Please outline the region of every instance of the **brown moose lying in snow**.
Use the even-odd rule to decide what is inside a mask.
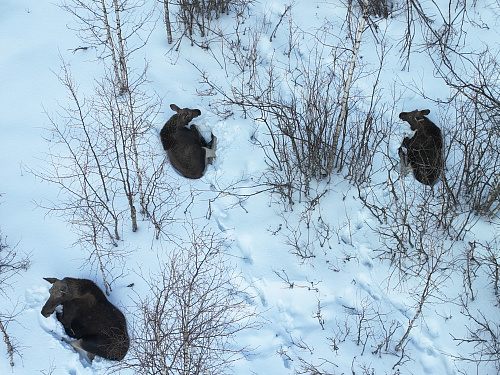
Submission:
[[[207,164],[211,163],[211,160],[216,157],[215,150],[216,137],[212,134],[211,142],[207,143],[195,125],[187,126],[192,119],[201,115],[200,109],[179,108],[176,104],[171,104],[170,108],[177,113],[169,119],[160,132],[160,136],[163,147],[167,152],[170,162],[175,169],[185,177],[192,179],[202,178]]]
[[[429,114],[430,110],[426,109],[424,110],[415,110],[411,112],[403,112],[399,114],[399,118],[409,123],[411,128],[415,133],[412,138],[405,137],[399,150],[399,154],[401,161],[401,168],[403,175],[412,170],[416,179],[423,184],[432,186],[442,173],[443,167],[443,142],[440,128],[424,116]]]
[[[43,278],[52,284],[49,298],[43,307],[41,312],[44,317],[49,317],[59,305],[63,305],[63,313],[56,312],[57,319],[63,324],[67,335],[77,339],[68,343],[74,348],[86,351],[89,358],[92,361],[95,355],[112,360],[123,360],[128,350],[130,342],[127,330],[125,317],[116,307],[109,302],[99,287],[91,280],[66,277],[61,280],[54,278]]]

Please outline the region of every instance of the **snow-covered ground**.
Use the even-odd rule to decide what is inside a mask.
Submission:
[[[459,298],[465,296],[464,255],[474,241],[496,244],[498,220],[473,219],[463,239],[437,238],[439,250],[446,249],[446,268],[437,272],[421,313],[417,314],[432,258],[417,275],[399,274],[398,268],[387,259],[387,243],[381,237],[381,225],[360,199],[358,190],[339,174],[319,183],[318,191],[328,190],[313,210],[306,211],[307,199],[290,209],[267,191],[262,175],[266,172],[266,155],[260,145],[268,140],[263,123],[246,118],[237,106],[228,118],[216,116],[218,96],[202,96],[201,72],[205,72],[224,90],[239,79],[231,75],[236,71],[222,56],[225,47],[215,41],[211,52],[191,45],[186,37],[177,52],[167,42],[160,3],[147,27],[153,30],[145,46],[132,54],[128,63],[138,71],[148,61],[147,83],[142,88],[152,96],[155,91],[163,101],[148,138],[157,144],[153,147],[161,157],[163,152],[157,133],[172,114],[169,104],[201,109],[202,115],[194,120],[207,139],[211,131],[217,138],[217,158],[199,181],[185,180],[167,166],[164,178],[177,189],[179,207],[174,211],[176,222],[164,229],[173,234],[156,239],[154,228],[146,218],[139,216],[139,230],[133,234],[127,219],[123,219],[119,249],[127,255],[107,271],[113,290],[108,298],[126,314],[129,326],[138,328],[137,302],[149,295],[148,276],[160,274],[169,254],[180,249],[191,227],[216,234],[227,248],[223,257],[248,295],[248,310],[255,314],[249,328],[237,333],[231,348],[252,348],[231,365],[235,374],[497,374],[496,362],[470,363],[475,346],[456,339],[465,339],[476,324],[466,316]],[[6,243],[20,254],[28,254],[32,265],[0,286],[0,317],[16,315],[5,327],[15,346],[14,367],[10,366],[6,346],[0,344],[0,374],[101,374],[113,370],[132,375],[134,368],[109,367],[114,363],[98,358],[91,365],[62,340],[65,331],[54,315],[46,319],[39,313],[48,296],[49,285],[42,277],[72,277],[92,279],[103,288],[102,274],[90,258],[68,218],[40,206],[57,207],[67,196],[57,186],[34,176],[51,167],[50,154],[63,149],[46,132],[51,125],[48,115],[57,121],[61,108],[72,102],[59,78],[63,61],[67,64],[81,93],[90,93],[104,72],[94,49],[81,50],[82,42],[69,26],[75,26],[75,18],[55,3],[35,0],[4,0],[0,2],[0,130],[0,231]],[[378,22],[378,32],[364,31],[357,64],[363,72],[352,90],[367,103],[380,61],[377,53],[385,46],[385,60],[381,70],[381,105],[389,106],[392,127],[380,146],[397,163],[397,149],[409,126],[396,118],[402,110],[431,108],[430,118],[450,134],[453,124],[440,124],[441,108],[420,94],[418,88],[431,98],[446,98],[450,91],[435,75],[426,55],[416,47],[406,70],[401,55],[401,36],[407,26],[402,12],[397,13]],[[329,25],[329,35],[323,40],[326,44],[344,40],[346,4],[332,0],[297,0],[289,11],[281,1],[263,0],[252,3],[242,38],[263,29],[257,44],[258,67],[284,61],[291,28],[301,37],[295,42],[302,56],[313,56],[314,36],[323,25]],[[463,25],[470,31],[464,44],[481,40],[496,48],[498,3],[470,8],[469,19],[484,25],[473,29],[471,21]],[[476,267],[471,288],[476,294],[468,307],[497,322],[498,306],[491,281],[482,267]],[[385,180],[388,176],[382,156],[374,157],[374,180],[370,192],[383,201],[393,193]],[[398,195],[425,190],[409,174],[392,187]],[[314,221],[320,217],[328,229],[321,242],[312,228],[306,229],[302,213],[310,212]],[[300,232],[299,243],[310,243],[314,258],[298,257],[289,242]],[[230,30],[236,23],[232,13],[214,22]],[[414,325],[402,347],[395,350],[415,315]],[[432,12],[431,2],[421,2]]]

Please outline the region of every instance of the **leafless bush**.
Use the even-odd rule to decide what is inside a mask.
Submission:
[[[447,300],[443,286],[452,271],[449,267],[449,254],[451,250],[451,246],[444,241],[438,241],[432,237],[427,244],[426,248],[427,252],[427,261],[423,264],[421,269],[408,270],[408,273],[415,272],[413,275],[407,275],[420,281],[420,285],[414,293],[416,304],[414,308],[415,312],[413,316],[409,320],[407,328],[405,333],[396,346],[394,350],[398,351],[403,347],[416,321],[420,318],[423,313],[423,309],[425,304],[435,303],[437,301],[442,302]]]
[[[380,357],[384,354],[395,354],[394,349],[396,341],[396,333],[401,332],[402,325],[397,321],[389,319],[389,314],[383,312],[380,305],[377,301],[373,301],[371,297],[368,296],[358,299],[356,306],[344,306],[346,318],[344,324],[337,323],[337,327],[333,330],[334,334],[330,339],[335,342],[337,349],[348,339],[349,339],[362,349],[359,355],[363,355],[367,349]]]
[[[496,315],[482,310],[479,306],[485,306],[473,302],[479,299],[486,300],[489,304],[491,299],[496,298],[495,309],[500,302],[499,284],[500,280],[500,256],[498,252],[498,237],[491,241],[483,242],[471,242],[464,256],[466,260],[464,268],[464,292],[460,299],[462,313],[469,319],[466,337],[454,337],[455,342],[467,351],[456,358],[466,362],[473,362],[479,370],[485,364],[493,363],[496,369],[500,371],[500,360],[499,321]],[[485,277],[489,284],[482,283]]]
[[[452,206],[453,199],[446,192],[445,184],[431,188],[425,187],[411,178],[407,182],[404,178],[397,181],[389,180],[385,186],[372,187],[367,196],[367,190],[360,190],[360,197],[379,221],[373,229],[380,237],[381,247],[376,250],[380,258],[389,260],[393,270],[387,279],[387,284],[403,288],[418,283],[418,287],[413,286],[411,290],[416,290],[415,297],[414,313],[408,317],[408,324],[405,332],[395,347],[396,352],[403,349],[413,327],[423,314],[424,306],[438,302],[441,303],[448,300],[444,288],[456,267],[457,257],[460,253],[461,241],[468,228],[475,222],[468,213],[456,216],[456,211],[442,212]],[[368,202],[377,194],[376,203]]]
[[[204,48],[208,48],[209,41],[206,38],[209,33],[215,34],[219,40],[222,34],[212,22],[225,14],[229,15],[232,11],[238,18],[245,11],[253,0],[163,0],[164,17],[167,33],[167,37],[169,45],[173,42],[172,29],[172,23],[170,19],[170,13],[173,12],[175,16],[178,32],[181,36],[178,40],[178,48],[184,35],[190,40],[191,45],[198,45]],[[197,40],[196,35],[199,35],[204,41]]]
[[[191,39],[192,39],[194,31],[194,26],[198,27],[200,36],[204,37],[208,27],[209,27],[208,22],[215,18],[216,20],[222,14],[229,13],[229,8],[230,0],[196,0],[192,1],[188,0],[178,0],[176,4],[180,10],[178,14],[179,21],[183,25],[185,29],[184,33]]]
[[[143,156],[149,159],[142,159],[142,175],[143,191],[141,205],[141,212],[153,225],[156,239],[165,238],[170,237],[171,233],[168,229],[175,221],[175,212],[182,203],[178,193],[180,187],[179,183],[175,181],[171,182],[165,177],[167,172],[165,167],[168,162],[162,149],[160,154],[152,153]],[[158,139],[156,137],[147,141],[152,144],[157,143]]]
[[[380,303],[368,296],[357,300],[356,306],[344,306],[345,311],[344,320],[337,319],[335,328],[330,327],[332,334],[327,338],[331,351],[336,353],[345,346],[353,343],[360,348],[359,356],[366,355],[367,349],[374,355],[381,356],[387,354],[391,356],[397,355],[399,357],[394,365],[393,370],[411,359],[404,350],[397,354],[394,348],[397,342],[397,336],[402,330],[402,325],[397,321],[390,318],[390,314],[382,312]],[[298,374],[332,375],[346,372],[345,360],[337,363],[329,358],[321,357],[311,361],[310,356],[314,354],[317,343],[313,346],[309,344],[302,338],[290,336],[287,345],[282,345],[277,353],[285,360],[295,364],[294,371]],[[374,373],[369,371],[365,364],[358,364],[354,356],[351,366],[352,373],[357,374],[359,369],[363,373]],[[329,325],[325,324],[321,327],[326,329]]]
[[[370,15],[376,16],[377,17],[388,18],[391,13],[393,12],[394,8],[394,2],[391,0],[369,0],[367,6],[367,13]]]
[[[0,233],[0,294],[6,295],[6,289],[10,287],[9,280],[10,279],[21,272],[27,270],[30,264],[30,260],[28,255],[23,256],[17,252],[15,248],[10,248],[5,241],[1,232]],[[18,347],[16,341],[8,334],[8,324],[16,320],[16,313],[10,313],[6,311],[7,307],[7,304],[2,304],[0,312],[0,332],[6,345],[7,355],[9,359],[10,366],[14,367],[14,355],[19,353]]]
[[[459,345],[463,345],[470,349],[471,351],[461,356],[456,356],[457,359],[468,362],[474,362],[478,367],[485,363],[494,363],[496,370],[500,372],[500,343],[499,339],[500,335],[498,320],[491,316],[480,311],[473,311],[463,303],[463,313],[470,319],[471,323],[467,328],[468,333],[467,337],[459,338],[453,338]]]
[[[228,90],[212,80],[207,72],[201,72],[201,82],[205,85],[199,94],[213,97],[214,105],[210,106],[222,117],[230,116],[239,110],[245,118],[252,118],[259,127],[255,142],[265,151],[267,168],[263,179],[285,207],[283,215],[285,242],[302,261],[316,257],[313,249],[327,247],[332,234],[332,227],[319,212],[319,202],[328,190],[328,183],[334,174],[342,170],[351,182],[357,185],[366,185],[371,181],[378,147],[384,139],[384,120],[387,109],[380,104],[379,77],[384,63],[385,43],[378,45],[379,64],[373,69],[366,67],[357,55],[367,19],[363,13],[355,10],[349,12],[345,39],[338,37],[338,32],[333,25],[327,24],[312,35],[306,33],[294,24],[292,16],[293,6],[286,6],[274,29],[270,21],[264,19],[259,27],[250,28],[242,23],[236,26],[234,35],[225,39],[223,50],[226,72],[231,77]],[[277,37],[279,31],[289,42],[282,45],[282,49],[271,56],[260,56],[258,43],[269,35],[270,40]],[[355,85],[364,73],[373,76],[373,87],[365,97]],[[299,41],[305,38],[312,40],[305,55]],[[298,211],[293,215],[287,211]]]
[[[462,205],[462,211],[468,211],[493,218],[500,209],[500,154],[499,150],[500,144],[500,118],[495,114],[495,110],[486,107],[478,100],[471,100],[458,92],[449,108],[454,114],[442,120],[454,125],[453,132],[449,132],[448,163],[446,174],[446,180],[448,187],[448,191],[456,203]]]
[[[347,103],[357,102],[357,95],[351,87],[361,74],[362,64],[357,63],[361,70],[354,71],[353,58],[348,47],[343,45],[332,47],[326,40],[333,37],[327,27],[319,31],[315,37],[316,43],[309,54],[304,55],[299,51],[296,33],[301,33],[289,23],[290,42],[284,52],[285,62],[276,56],[264,62],[257,52],[257,44],[262,34],[269,30],[269,25],[263,25],[261,30],[255,30],[243,35],[237,34],[228,44],[227,60],[236,62],[237,71],[228,92],[213,82],[207,74],[202,72],[202,82],[207,88],[202,94],[209,95],[221,94],[215,106],[224,115],[240,108],[245,117],[250,117],[264,125],[268,139],[257,139],[265,151],[268,168],[267,181],[289,206],[311,195],[308,199],[317,198],[312,193],[317,183],[350,162],[350,169],[353,175],[370,174],[371,154],[368,150],[380,141],[380,137],[372,137],[378,125],[374,120],[379,116],[375,111],[375,98],[367,112],[350,110],[358,116],[355,120],[358,126],[352,127],[347,117]],[[349,155],[350,149],[355,154]]]
[[[0,233],[0,294],[4,294],[6,289],[10,286],[9,281],[11,278],[18,274],[22,271],[26,271],[29,267],[31,262],[29,255],[21,255],[17,250],[16,252],[16,247],[12,248],[7,244],[1,232]]]
[[[465,30],[462,26],[466,21],[468,13],[468,8],[475,7],[476,3],[470,3],[464,2],[458,3],[454,3],[450,0],[449,6],[445,8],[434,3],[435,8],[426,8],[432,5],[427,2],[424,7],[418,0],[407,0],[403,2],[393,2],[393,10],[392,15],[405,18],[406,27],[400,43],[401,47],[401,56],[404,60],[404,66],[408,67],[411,61],[411,54],[415,49],[415,44],[418,48],[424,45],[431,47],[442,45],[447,46],[451,51],[458,47],[463,41]]]
[[[296,255],[301,262],[306,262],[317,257],[316,251],[322,248],[325,253],[332,248],[330,241],[334,234],[334,229],[332,225],[325,221],[320,203],[321,199],[327,192],[325,189],[321,194],[316,194],[315,199],[305,202],[300,206],[302,210],[285,210],[278,213],[282,219],[283,223],[280,227],[279,234],[285,238],[284,242],[288,247],[291,254]]]
[[[111,60],[111,64],[106,63],[113,71],[112,81],[120,94],[126,93],[129,88],[129,68],[127,64],[131,54],[145,45],[152,30],[146,30],[153,14],[153,9],[146,6],[147,0],[67,0],[60,6],[75,17],[76,25],[70,27],[77,32],[85,47],[80,47],[74,50],[91,47],[97,49],[98,57],[104,61]]]
[[[496,239],[491,243],[480,244],[485,251],[481,253],[476,255],[473,251],[477,243],[470,244],[472,253],[470,257],[473,262],[485,268],[484,272],[487,274],[489,283],[496,298],[498,304],[500,304],[500,256],[499,251],[498,240]]]
[[[140,296],[137,302],[138,311],[135,320],[133,345],[126,366],[131,367],[139,374],[217,374],[224,373],[234,360],[240,357],[248,348],[239,347],[233,339],[238,332],[255,326],[254,315],[247,301],[249,297],[241,288],[238,279],[225,259],[223,240],[202,228],[200,232],[190,227],[186,232],[188,240],[170,252],[167,263],[161,263],[158,274],[146,279],[150,293],[146,296]]]
[[[286,71],[275,72],[276,68],[271,64],[261,79],[255,78],[255,87],[248,91],[244,85],[232,88],[232,95],[226,97],[224,105],[233,105],[243,108],[246,113],[265,125],[271,142],[261,144],[266,152],[269,173],[268,182],[289,204],[293,204],[295,191],[305,195],[309,194],[312,179],[321,179],[328,175],[327,164],[331,156],[333,132],[332,121],[338,102],[339,91],[333,87],[334,73],[322,71],[320,67],[305,62],[297,71],[288,67]],[[292,87],[286,87],[287,94],[277,87],[276,76],[289,75],[290,82],[295,82]],[[215,84],[205,79],[206,84],[214,88]]]
[[[368,96],[370,100],[366,102],[360,99],[357,105],[357,110],[350,110],[348,125],[343,127],[341,139],[342,145],[340,149],[342,152],[338,155],[337,164],[338,170],[347,170],[346,178],[355,186],[370,186],[373,175],[378,171],[373,168],[379,163],[377,158],[380,154],[381,145],[391,137],[388,132],[391,127],[394,103],[388,105],[383,103],[380,84],[380,76],[385,62],[386,48],[385,43],[383,40],[378,47],[378,65],[372,73],[374,80],[372,84],[371,91]],[[359,100],[355,97],[349,99],[356,102]],[[398,102],[395,97],[393,102]]]
[[[58,203],[40,204],[51,212],[63,215],[72,225],[78,235],[77,243],[90,253],[88,262],[101,272],[107,293],[109,284],[106,280],[112,269],[120,266],[127,254],[119,245],[123,235],[123,227],[129,225],[133,232],[137,231],[140,212],[154,225],[157,238],[163,232],[171,214],[176,208],[175,189],[165,184],[158,174],[163,171],[164,155],[155,153],[158,143],[157,135],[153,131],[153,124],[162,103],[156,94],[147,91],[147,66],[138,73],[129,67],[132,52],[143,45],[149,34],[140,32],[152,15],[143,10],[143,1],[131,1],[104,0],[97,2],[75,0],[62,6],[79,20],[81,40],[101,49],[97,55],[103,62],[103,77],[96,79],[93,94],[81,93],[67,65],[64,61],[59,79],[68,92],[68,104],[61,105],[57,115],[47,114],[50,121],[48,163],[44,170],[30,171],[44,180],[57,185],[65,198]]]
[[[159,105],[158,99],[150,97],[139,90],[139,86],[128,86],[132,90],[124,97],[117,92],[118,88],[111,81],[104,79],[97,88],[94,96],[80,96],[75,83],[66,65],[63,65],[63,75],[59,78],[68,91],[71,104],[62,108],[56,117],[49,117],[51,124],[49,128],[51,145],[47,168],[31,172],[46,181],[57,184],[67,199],[55,204],[39,203],[51,212],[63,215],[67,218],[79,235],[78,243],[89,250],[91,255],[89,261],[100,269],[105,281],[108,266],[113,263],[113,259],[119,260],[124,255],[118,248],[123,224],[129,216],[132,231],[136,231],[138,216],[136,205],[137,199],[144,212],[148,212],[143,184],[151,170],[146,170],[144,162],[152,152],[147,138]],[[160,185],[148,185],[148,196],[152,194],[150,189],[159,189]],[[135,83],[144,83],[144,76]]]

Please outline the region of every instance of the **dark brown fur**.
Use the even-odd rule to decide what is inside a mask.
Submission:
[[[401,159],[403,168],[410,166],[416,179],[423,184],[432,186],[442,173],[443,167],[443,142],[440,128],[424,116],[429,114],[430,110],[426,109],[421,111],[417,110],[410,112],[403,112],[399,114],[399,118],[409,123],[412,130],[416,131],[412,138],[405,137],[399,150],[399,154]],[[404,146],[406,153],[403,149]]]
[[[113,360],[123,360],[128,350],[130,341],[128,336],[125,317],[115,306],[111,304],[98,286],[90,280],[84,279],[77,279],[67,277],[61,280],[54,278],[43,278],[52,284],[49,298],[43,307],[41,312],[44,317],[49,317],[55,310],[57,306],[63,305],[63,313],[56,312],[57,319],[63,324],[67,335],[79,340],[69,342],[74,348],[86,350],[91,360],[96,355]]]
[[[195,125],[191,125],[188,129],[187,126],[192,119],[201,115],[200,109],[191,109],[187,108],[181,109],[175,104],[171,104],[170,108],[176,112],[167,122],[162,129],[160,133],[161,140],[163,147],[167,152],[170,162],[175,169],[185,177],[193,179],[197,179],[202,177],[209,159],[215,157],[215,138],[212,133],[212,139],[210,143],[206,142]]]

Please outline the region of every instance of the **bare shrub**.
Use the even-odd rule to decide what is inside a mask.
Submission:
[[[370,15],[376,16],[377,17],[388,18],[391,13],[393,12],[394,8],[394,2],[391,0],[369,0],[367,6],[367,13]]]
[[[233,339],[238,332],[255,326],[254,314],[247,301],[249,297],[241,288],[238,276],[234,274],[224,255],[223,239],[218,238],[212,233],[204,229],[198,231],[194,228],[186,228],[187,241],[181,244],[168,255],[165,263],[161,262],[157,274],[144,279],[149,287],[149,295],[138,297],[132,348],[126,366],[131,367],[139,374],[217,374],[224,373],[234,360],[240,357],[248,349],[239,347]]]
[[[384,63],[385,45],[382,41],[377,47],[378,65],[367,67],[357,55],[368,15],[354,6],[347,15],[346,26],[342,31],[346,37],[340,37],[335,25],[326,24],[312,34],[305,32],[292,22],[293,6],[286,6],[273,29],[266,17],[258,27],[251,28],[239,23],[233,35],[224,39],[223,55],[227,74],[231,77],[226,88],[210,79],[209,73],[201,71],[201,81],[205,86],[200,95],[210,96],[214,103],[211,107],[222,118],[241,110],[242,117],[254,119],[258,136],[252,140],[265,151],[266,170],[263,177],[270,190],[284,206],[282,233],[291,252],[302,261],[316,257],[314,249],[322,248],[327,249],[332,227],[319,210],[321,198],[327,193],[332,176],[341,171],[355,185],[365,186],[371,182],[378,148],[384,139],[387,107],[381,104],[382,95],[378,84]],[[259,43],[265,38],[271,40],[279,36],[285,35],[287,43],[282,44],[281,50],[266,56],[259,55]],[[368,93],[362,92],[357,85],[358,81],[369,74],[373,81]],[[305,39],[311,40],[306,54],[299,42]]]
[[[478,367],[485,363],[494,363],[496,370],[500,372],[500,343],[499,339],[500,335],[499,322],[488,314],[477,310],[472,311],[469,307],[463,304],[463,313],[470,319],[471,323],[467,328],[468,333],[467,337],[453,338],[459,345],[465,345],[472,350],[461,356],[456,356],[457,359],[467,362],[475,363]]]
[[[465,28],[461,27],[467,22],[468,7],[476,7],[476,3],[469,3],[463,2],[456,4],[451,1],[448,2],[449,6],[445,8],[436,4],[426,3],[424,7],[419,0],[407,0],[399,3],[394,2],[392,15],[399,17],[404,17],[404,21],[406,26],[400,42],[401,48],[401,56],[404,61],[404,68],[408,68],[411,61],[411,53],[417,48],[423,46],[433,48],[437,46],[445,46],[452,52],[463,43]]]
[[[471,100],[465,96],[458,93],[450,106],[450,113],[456,111],[453,115],[449,115],[444,121],[449,121],[454,124],[454,130],[449,136],[449,156],[450,160],[446,174],[449,192],[457,203],[461,204],[463,211],[468,210],[477,214],[493,218],[500,208],[500,154],[499,150],[500,144],[499,118],[491,109],[486,107],[478,100]]]
[[[69,27],[75,30],[85,46],[74,50],[92,48],[96,49],[98,58],[104,61],[111,60],[109,66],[113,72],[112,81],[116,84],[117,90],[121,95],[129,89],[129,68],[127,64],[131,54],[145,45],[152,30],[147,30],[148,24],[153,15],[153,9],[146,6],[148,0],[100,0],[94,1],[90,0],[65,0],[60,7],[73,15],[77,25]]]
[[[352,343],[360,348],[360,357],[365,356],[369,350],[371,354],[380,357],[387,354],[391,357],[399,357],[392,368],[393,370],[401,366],[406,362],[411,360],[404,348],[397,354],[394,348],[397,341],[397,335],[402,332],[402,324],[390,317],[391,313],[383,313],[379,302],[375,301],[369,296],[362,297],[358,296],[355,306],[344,306],[344,314],[342,319],[336,319],[335,327],[330,327],[330,336],[326,338],[332,353],[338,354],[344,347]],[[295,337],[290,334],[287,344],[281,346],[277,353],[286,361],[295,363],[294,371],[298,374],[331,375],[345,372],[346,366],[345,360],[337,362],[332,358],[324,356],[311,360],[317,346],[317,342],[312,345],[301,338]],[[368,372],[365,364],[358,364],[354,356],[351,366],[352,373],[357,374],[359,369],[364,374],[374,374],[374,370]]]
[[[17,252],[15,247],[11,248],[5,241],[1,232],[0,233],[0,294],[6,295],[8,287],[10,287],[9,280],[16,275],[23,271],[27,270],[30,264],[30,260],[28,255],[22,255]],[[9,323],[15,321],[17,313],[6,311],[7,307],[7,303],[1,305],[0,314],[0,332],[6,345],[7,355],[9,359],[10,366],[14,368],[14,355],[19,353],[19,349],[16,340],[9,335],[8,330]]]
[[[460,296],[461,313],[468,318],[467,333],[461,337],[453,337],[454,341],[462,348],[462,354],[454,356],[461,361],[472,363],[480,370],[483,365],[493,363],[496,369],[500,371],[500,358],[499,321],[496,315],[483,307],[493,302],[495,310],[500,302],[500,255],[498,251],[498,236],[491,241],[481,242],[470,242],[467,250],[464,254],[465,261],[463,266],[464,278],[464,293]],[[485,303],[477,303],[478,300],[485,301]],[[483,283],[486,279],[487,284]]]
[[[77,244],[81,245],[89,254],[88,262],[101,273],[107,294],[110,283],[107,279],[114,269],[122,265],[127,253],[119,246],[123,236],[123,227],[129,226],[132,232],[137,232],[141,213],[154,224],[157,239],[165,230],[165,225],[171,222],[172,211],[176,209],[175,189],[163,182],[158,173],[163,171],[164,155],[155,153],[158,137],[153,131],[153,125],[161,104],[159,97],[147,88],[147,65],[139,72],[130,68],[130,59],[134,51],[143,46],[149,35],[149,30],[142,30],[153,15],[145,10],[143,1],[128,0],[122,3],[116,0],[88,1],[73,0],[62,6],[77,18],[80,39],[98,49],[97,57],[103,62],[103,76],[96,80],[92,94],[80,93],[68,65],[63,62],[62,71],[59,77],[61,84],[68,90],[68,104],[61,105],[57,115],[47,114],[50,124],[47,128],[51,147],[48,153],[48,164],[43,170],[31,171],[40,178],[58,186],[65,197],[59,202],[39,203],[53,213],[63,215],[72,225],[78,236]]]
[[[81,96],[67,66],[63,64],[63,73],[59,80],[67,88],[71,102],[58,113],[56,117],[48,117],[51,123],[48,128],[51,144],[47,167],[43,170],[29,170],[42,179],[58,186],[67,198],[56,204],[41,202],[40,206],[52,212],[66,217],[79,235],[78,243],[90,252],[89,262],[96,265],[105,281],[107,273],[127,255],[119,249],[119,242],[122,238],[122,227],[128,216],[132,232],[138,229],[138,213],[135,205],[139,203],[144,213],[149,211],[144,193],[143,180],[150,181],[145,175],[156,172],[147,169],[142,160],[148,160],[152,149],[147,138],[159,106],[157,98],[151,97],[140,91],[140,86],[129,86],[130,90],[126,97],[121,97],[112,81],[104,79],[97,88],[94,96]],[[148,195],[151,196],[151,189],[158,191],[160,184],[148,185]],[[134,83],[141,84],[145,82],[143,76]],[[150,213],[148,217],[155,218]]]
[[[364,180],[368,177],[359,177],[360,172],[367,176],[371,171],[372,154],[367,151],[381,141],[381,137],[375,135],[379,122],[375,120],[380,116],[375,110],[376,94],[366,113],[361,105],[359,110],[349,109],[356,117],[354,128],[347,117],[349,103],[358,102],[358,92],[351,88],[362,73],[363,65],[358,62],[359,70],[354,71],[353,58],[349,46],[341,44],[331,48],[332,31],[327,27],[318,31],[314,37],[315,43],[309,55],[303,55],[298,47],[297,36],[301,31],[295,28],[290,20],[289,35],[290,42],[284,51],[285,61],[275,55],[263,64],[257,53],[257,44],[268,26],[263,25],[261,30],[250,31],[248,35],[236,35],[236,41],[228,41],[229,48],[226,56],[229,61],[235,61],[238,70],[228,92],[211,80],[208,74],[202,72],[202,82],[207,88],[202,94],[207,95],[220,94],[215,106],[221,115],[231,114],[235,109],[241,109],[245,117],[250,117],[265,126],[267,138],[257,140],[266,153],[267,172],[266,179],[287,205],[291,205],[311,195],[308,199],[316,199],[313,193],[317,184],[348,163],[354,178]],[[373,91],[377,93],[377,82]]]
[[[210,42],[207,37],[210,33],[214,34],[217,40],[221,40],[222,34],[217,25],[213,22],[224,14],[229,15],[232,11],[238,18],[245,11],[253,0],[163,0],[164,18],[167,34],[167,39],[169,44],[173,44],[172,22],[169,15],[173,11],[177,26],[174,31],[181,35],[178,39],[177,49],[179,48],[181,40],[185,36],[189,39],[192,45],[199,45],[200,47],[208,49]],[[201,41],[196,38],[197,34],[201,39]]]

